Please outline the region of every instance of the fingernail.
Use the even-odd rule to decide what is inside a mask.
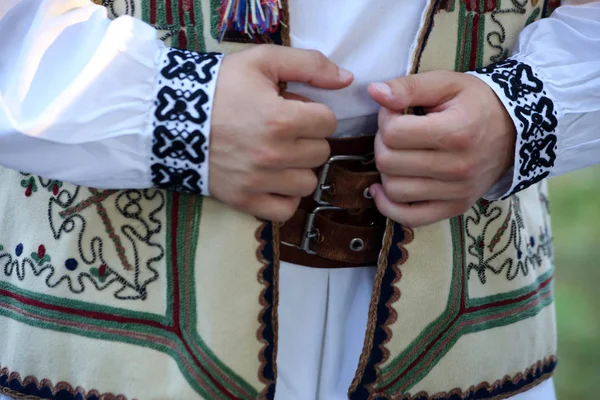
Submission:
[[[379,91],[387,97],[390,97],[392,94],[391,88],[388,84],[380,82],[381,83],[373,83],[372,85],[375,89]]]
[[[377,196],[377,187],[376,185],[372,185],[369,190],[371,196],[374,198]]]
[[[338,73],[340,78],[345,81],[350,79],[354,77],[353,76],[352,72],[340,67]]]

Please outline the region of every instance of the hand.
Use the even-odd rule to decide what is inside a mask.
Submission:
[[[317,187],[317,178],[312,169],[324,164],[331,154],[326,138],[335,132],[337,124],[335,115],[328,107],[291,94],[282,97],[278,86],[280,82],[303,82],[322,89],[340,89],[350,85],[353,79],[352,74],[339,68],[319,52],[264,45],[255,48],[226,56],[221,67],[215,97],[211,129],[209,190],[214,197],[239,210],[269,220],[284,222],[294,214],[302,197],[310,195]]]
[[[462,214],[484,195],[513,164],[516,133],[511,117],[493,91],[483,82],[471,75],[446,71],[435,71],[396,79],[383,84],[371,84],[368,92],[382,107],[379,116],[379,131],[375,140],[375,155],[377,168],[382,174],[382,184],[373,185],[370,190],[381,213],[399,223],[414,227],[426,225]],[[409,107],[421,107],[427,115],[405,115],[404,110]]]

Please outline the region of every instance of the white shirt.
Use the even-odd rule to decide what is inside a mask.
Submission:
[[[1,0],[0,5],[0,37],[11,39],[0,41],[0,165],[57,179],[95,187],[126,188],[150,187],[156,181],[151,172],[153,132],[149,127],[154,121],[157,82],[169,51],[155,38],[154,29],[127,16],[110,23],[102,8],[91,5],[88,0]],[[281,274],[278,399],[325,400],[345,398],[361,349],[374,271],[368,268],[336,271],[315,270],[283,263]],[[355,74],[356,80],[352,87],[336,92],[326,92],[291,84],[290,89],[329,105],[339,118],[342,135],[359,133],[370,120],[358,118],[377,113],[377,107],[364,90],[368,83],[403,75],[426,0],[291,0],[292,43],[297,47],[318,49]],[[541,72],[552,96],[561,111],[561,122],[556,132],[559,139],[556,161],[549,175],[557,175],[596,163],[600,158],[600,97],[600,2],[580,7],[561,7],[552,18],[533,24],[523,32],[515,53]],[[514,398],[520,400],[548,400],[554,397],[551,382]],[[206,165],[199,173],[207,175]]]
[[[153,186],[153,178],[150,172],[152,133],[150,128],[155,92],[165,50],[151,27],[130,17],[122,17],[112,22],[107,19],[106,10],[85,0],[1,0],[0,5],[0,78],[0,165],[23,171],[98,188],[141,188]],[[595,127],[600,117],[600,63],[599,50],[600,22],[598,1],[587,1],[587,5],[560,8],[553,17],[530,25],[522,34],[515,52],[541,71],[563,118],[557,132],[559,139],[556,162],[549,176],[558,175],[596,163],[600,157],[600,133]],[[423,0],[371,0],[329,0],[320,2],[316,11],[312,1],[291,0],[295,22],[291,27],[298,46],[308,45],[320,48],[334,60],[341,60],[354,68],[357,81],[351,88],[335,93],[321,93],[316,99],[330,105],[341,119],[371,114],[377,109],[362,89],[367,82],[389,78],[406,70],[406,55],[414,38],[383,33],[411,21],[422,12]],[[565,4],[586,2],[581,0],[565,0]],[[313,26],[312,19],[319,19],[322,23]],[[343,14],[339,12],[341,2],[344,6]]]

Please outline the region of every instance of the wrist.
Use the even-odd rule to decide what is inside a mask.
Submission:
[[[494,198],[504,198],[525,189],[549,176],[556,160],[557,141],[556,130],[558,123],[558,113],[553,101],[549,96],[539,75],[531,66],[521,60],[513,59],[508,59],[502,62],[469,73],[482,80],[494,91],[505,110],[512,120],[515,128],[515,143],[513,155],[513,168],[509,167],[507,171],[512,173],[512,180],[504,179],[505,185],[501,190],[495,185],[496,192]],[[490,191],[485,198],[490,198]]]

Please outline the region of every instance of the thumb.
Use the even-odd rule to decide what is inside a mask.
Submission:
[[[317,88],[328,89],[332,90],[345,88],[351,84],[354,78],[352,73],[344,69],[339,67],[318,51],[296,49],[285,47],[274,46],[269,50],[273,51],[268,60],[268,67],[272,76],[276,83],[281,82],[298,82],[307,84]]]
[[[373,83],[369,85],[368,92],[373,99],[382,106],[396,112],[400,112],[409,107],[424,107],[431,108],[442,104],[454,97],[460,90],[459,82],[455,73],[448,71],[432,71],[398,78],[382,83]]]

